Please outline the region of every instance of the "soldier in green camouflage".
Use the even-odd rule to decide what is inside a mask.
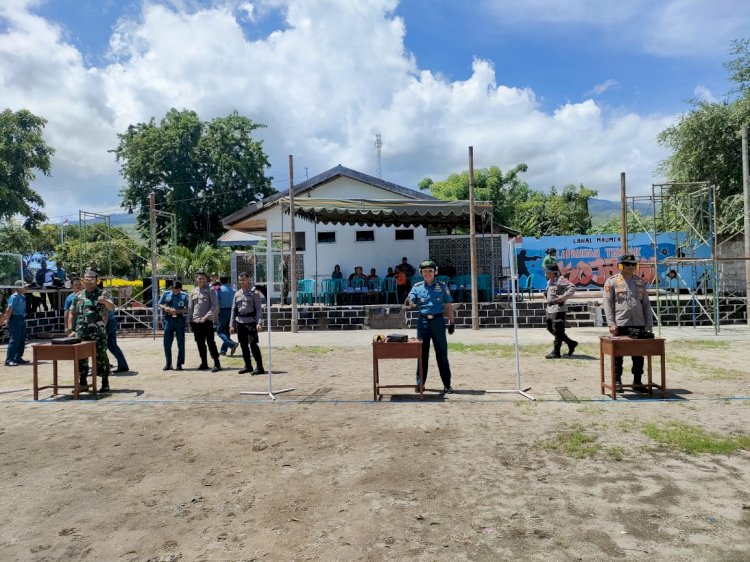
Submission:
[[[97,373],[101,378],[101,385],[100,390],[104,392],[109,391],[109,381],[110,367],[107,352],[107,336],[105,327],[108,319],[110,302],[104,293],[97,287],[98,275],[95,271],[87,271],[82,278],[84,290],[78,293],[74,300],[72,311],[72,323],[74,331],[70,335],[85,341],[96,341],[96,363]],[[86,378],[88,373],[88,360],[84,359],[79,362],[80,383],[82,387],[87,384]]]

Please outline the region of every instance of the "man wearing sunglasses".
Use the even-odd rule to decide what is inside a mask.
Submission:
[[[652,331],[654,318],[645,282],[636,274],[637,260],[633,254],[625,254],[620,257],[618,267],[621,272],[609,278],[605,283],[603,289],[603,307],[609,331],[612,336],[626,336],[632,330],[636,329]],[[641,355],[632,357],[633,390],[637,392],[648,392],[647,387],[642,384],[641,378],[643,374],[644,359]],[[621,377],[623,368],[623,357],[615,357],[616,391],[623,392]]]

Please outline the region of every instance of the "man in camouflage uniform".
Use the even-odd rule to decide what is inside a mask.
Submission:
[[[76,295],[72,310],[72,319],[73,331],[70,335],[85,341],[96,341],[96,363],[97,373],[101,378],[101,392],[109,392],[109,381],[110,367],[107,352],[107,339],[106,326],[109,314],[107,296],[97,287],[98,275],[95,271],[87,271],[82,278],[84,289]],[[84,359],[79,362],[80,386],[87,386],[88,360]]]

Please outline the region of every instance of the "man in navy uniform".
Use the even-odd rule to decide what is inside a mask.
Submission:
[[[432,260],[428,259],[420,262],[419,269],[424,281],[415,283],[408,294],[405,304],[407,309],[417,308],[419,312],[417,323],[417,338],[422,340],[422,367],[425,383],[427,378],[430,342],[434,343],[436,358],[445,393],[452,393],[450,365],[448,361],[446,331],[450,334],[454,333],[455,325],[454,320],[455,314],[452,304],[453,300],[450,291],[444,282],[436,282],[437,264]],[[419,375],[417,371],[417,385],[420,384]],[[445,315],[449,321],[446,323]]]

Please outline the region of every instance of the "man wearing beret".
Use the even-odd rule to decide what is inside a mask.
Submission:
[[[561,347],[564,342],[568,347],[568,355],[572,355],[578,343],[567,336],[565,332],[565,321],[567,309],[566,301],[576,292],[576,286],[560,274],[559,267],[555,262],[545,266],[545,275],[547,279],[546,298],[546,321],[547,329],[554,337],[554,349],[544,357],[548,359],[561,358]]]
[[[434,343],[437,362],[445,393],[452,393],[450,365],[448,361],[447,350],[446,326],[449,334],[453,334],[455,327],[451,293],[445,283],[436,281],[437,265],[433,260],[427,259],[420,263],[419,268],[424,281],[415,283],[408,294],[405,304],[407,309],[417,308],[419,313],[417,321],[417,338],[422,341],[422,371],[426,383],[430,346],[430,341]],[[417,387],[420,383],[419,374],[417,371]],[[446,325],[445,315],[449,319]]]
[[[619,260],[618,268],[621,272],[609,278],[605,283],[603,289],[603,307],[609,331],[612,336],[627,336],[630,329],[638,329],[652,331],[654,318],[645,282],[635,274],[638,261],[633,254],[623,254]],[[644,359],[641,355],[632,357],[633,390],[637,392],[647,392],[647,387],[643,385],[641,378],[643,373]],[[623,357],[615,357],[616,391],[623,392],[621,377],[623,368]]]

